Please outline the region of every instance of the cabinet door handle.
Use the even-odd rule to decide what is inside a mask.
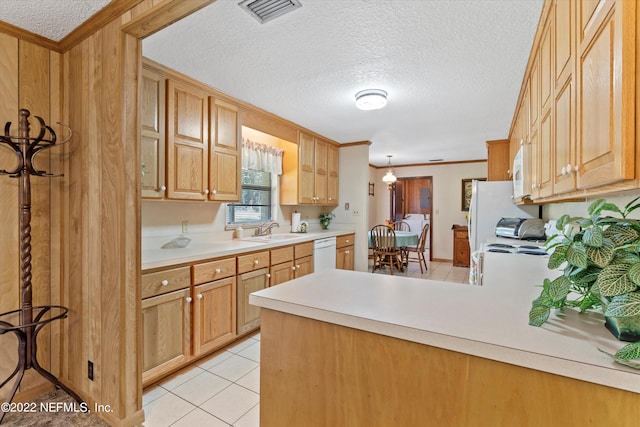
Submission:
[[[213,189],[215,190],[212,190],[212,194],[215,194],[213,195],[217,194],[217,190]]]
[[[348,239],[345,240],[346,243],[350,243],[350,240]]]
[[[254,262],[255,265],[258,265],[259,264],[259,260],[257,259],[255,259]]]
[[[346,249],[345,254],[349,254],[350,252],[351,251],[347,250]]]
[[[270,278],[271,276],[271,274],[267,273],[266,276],[266,278]]]
[[[169,281],[165,279],[166,280],[162,280],[161,283],[162,286],[168,286],[169,282]]]
[[[561,175],[563,175],[563,176],[567,174],[567,168],[565,167],[564,166],[561,170]]]
[[[204,193],[203,191],[204,194],[209,194],[209,189],[204,189]]]
[[[215,271],[216,275],[217,274],[221,273],[221,269],[220,268],[216,268]]]
[[[203,297],[203,295],[201,294],[197,294],[197,298],[200,299],[204,298]]]
[[[300,267],[300,265],[296,265],[296,269],[299,269]]]
[[[292,266],[291,268],[294,272],[296,270],[296,266]]]
[[[166,190],[166,186],[165,185],[161,185],[159,188],[159,191],[164,191]]]
[[[190,297],[186,297],[186,299],[185,299],[187,303],[191,303],[192,302],[192,298]]]

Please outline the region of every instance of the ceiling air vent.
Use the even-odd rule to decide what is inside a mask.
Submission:
[[[247,11],[252,16],[261,23],[265,23],[296,9],[302,6],[298,0],[243,0],[238,5]]]

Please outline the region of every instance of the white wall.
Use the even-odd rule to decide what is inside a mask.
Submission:
[[[453,260],[453,242],[452,225],[457,224],[465,225],[467,212],[461,210],[462,184],[462,179],[475,178],[487,178],[487,162],[474,162],[468,163],[399,167],[392,167],[397,177],[414,177],[431,176],[433,180],[432,209],[431,221],[432,245],[432,259],[437,260]],[[375,206],[375,213],[371,213],[368,224],[370,227],[376,224],[383,223],[389,216],[390,204],[389,191],[381,179],[388,169],[384,168],[377,169],[371,168],[370,174],[375,185],[375,196],[371,198]]]
[[[640,190],[633,190],[633,191],[618,195],[603,197],[594,197],[588,199],[584,202],[558,203],[543,206],[543,218],[548,220],[551,219],[557,219],[562,215],[567,214],[571,216],[584,217],[588,217],[587,208],[596,200],[602,198],[606,199],[608,202],[616,204],[621,210],[624,210],[624,206],[632,200],[640,195]],[[629,216],[632,218],[640,219],[640,209],[639,209]],[[617,214],[611,213],[612,216],[618,216]]]
[[[368,229],[368,222],[370,203],[368,193],[369,171],[368,161],[369,155],[369,146],[365,144],[347,146],[340,149],[339,186],[339,206],[332,212],[337,216],[334,220],[337,226],[355,229],[356,235],[354,262],[356,271],[368,271],[368,252],[366,236]],[[349,203],[349,210],[345,209],[345,203]]]

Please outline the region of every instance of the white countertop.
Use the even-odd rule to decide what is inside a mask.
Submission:
[[[188,234],[192,240],[186,248],[161,249],[162,245],[179,236],[144,237],[142,244],[142,271],[200,261],[207,259],[229,256],[245,252],[257,251],[282,246],[316,240],[321,238],[337,236],[354,233],[354,230],[345,230],[335,229],[315,232],[300,233],[294,237],[281,240],[276,240],[269,242],[251,240],[251,235],[243,239],[219,240],[210,235]]]
[[[615,339],[605,328],[602,316],[597,313],[581,314],[569,309],[561,321],[554,313],[542,328],[528,326],[528,313],[532,301],[539,293],[540,289],[535,287],[548,272],[532,264],[530,268],[512,268],[508,265],[487,284],[480,286],[341,270],[329,270],[313,274],[250,294],[249,302],[257,306],[468,354],[635,392],[640,394],[640,372],[618,364],[596,348],[614,352],[625,344]]]

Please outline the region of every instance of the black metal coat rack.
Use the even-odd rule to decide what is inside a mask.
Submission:
[[[25,371],[32,368],[57,387],[62,389],[82,404],[82,399],[74,392],[62,383],[52,374],[40,366],[37,360],[37,335],[43,327],[55,320],[66,318],[68,314],[68,308],[56,305],[32,306],[31,222],[31,188],[30,175],[45,177],[60,176],[36,169],[33,160],[38,154],[47,149],[64,144],[71,139],[71,130],[65,125],[57,123],[68,128],[69,136],[58,144],[54,130],[45,124],[42,118],[35,116],[40,124],[40,133],[35,137],[29,137],[30,130],[28,118],[31,114],[27,109],[20,109],[19,114],[18,136],[10,136],[11,121],[6,123],[3,136],[0,136],[0,142],[15,151],[18,162],[17,167],[11,171],[0,169],[0,174],[19,179],[19,215],[21,288],[21,308],[16,310],[0,314],[0,335],[7,333],[15,333],[18,339],[18,364],[9,377],[0,384],[0,390],[13,378],[17,377],[6,402],[12,401],[23,378]],[[15,325],[9,322],[19,316],[19,324]],[[6,412],[0,415],[1,424]],[[44,138],[48,132],[49,138]]]

